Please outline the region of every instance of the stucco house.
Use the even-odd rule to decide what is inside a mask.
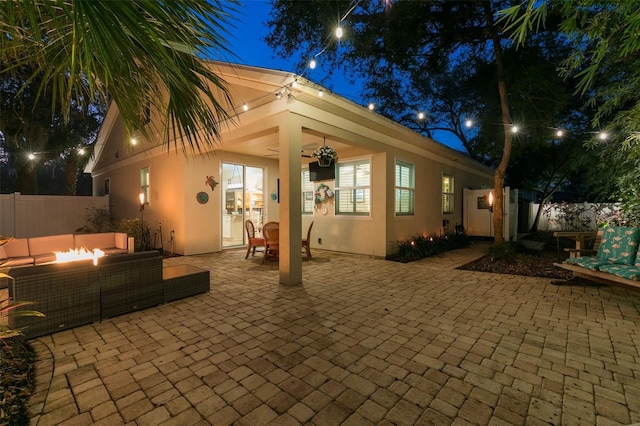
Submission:
[[[151,141],[126,141],[117,104],[110,105],[97,139],[94,157],[87,167],[93,178],[93,195],[109,193],[112,212],[116,219],[140,217],[139,193],[145,193],[144,219],[152,230],[162,223],[165,249],[169,235],[174,238],[174,252],[186,255],[206,253],[245,245],[244,219],[251,218],[257,226],[270,221],[279,221],[281,232],[280,282],[290,284],[301,283],[300,240],[313,220],[312,247],[382,257],[396,251],[396,241],[421,233],[452,231],[454,226],[462,222],[462,188],[490,188],[493,181],[493,171],[457,151],[423,136],[294,74],[262,68],[211,62],[214,71],[227,82],[234,104],[235,123],[222,126],[222,142],[211,152],[189,153]],[[339,157],[330,167],[319,170],[310,154],[323,144],[335,148]],[[151,122],[158,117],[152,111]]]

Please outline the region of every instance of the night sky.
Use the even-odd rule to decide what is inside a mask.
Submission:
[[[227,38],[229,48],[236,56],[215,57],[211,58],[236,63],[291,72],[295,71],[295,60],[284,60],[276,57],[272,51],[263,40],[269,31],[266,24],[271,6],[268,0],[248,0],[239,5],[237,14],[231,24]],[[325,76],[321,64],[314,70],[307,69],[304,77],[327,88],[328,89],[361,105],[366,106],[369,101],[361,98],[361,91],[358,85],[350,85],[339,70],[330,81],[323,81]],[[450,138],[446,132],[436,133],[436,139],[455,149],[463,150],[459,142]]]

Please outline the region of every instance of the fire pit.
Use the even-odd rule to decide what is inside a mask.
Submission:
[[[55,263],[64,263],[77,261],[84,260],[93,260],[93,264],[96,265],[98,264],[98,259],[105,255],[104,251],[96,248],[90,251],[84,247],[77,249],[72,249],[63,252],[59,251],[54,252],[56,259]]]

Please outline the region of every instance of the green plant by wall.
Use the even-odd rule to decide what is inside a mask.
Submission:
[[[440,235],[433,235],[419,234],[407,240],[397,241],[398,253],[386,257],[387,260],[392,260],[405,263],[418,260],[452,250],[469,246],[470,242],[469,238],[466,233],[462,231]]]

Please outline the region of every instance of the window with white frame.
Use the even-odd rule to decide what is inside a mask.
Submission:
[[[336,188],[335,192],[336,204],[336,214],[345,215],[369,215],[371,202],[370,197],[371,170],[370,159],[340,163],[336,164]]]
[[[449,214],[454,212],[454,178],[451,174],[443,173],[442,178],[442,210],[444,214]]]
[[[302,203],[301,207],[302,211],[302,214],[312,214],[313,212],[315,195],[314,188],[314,182],[311,182],[309,176],[309,169],[303,169],[301,175],[302,180],[301,184],[302,192]]]
[[[149,205],[150,199],[150,178],[149,167],[145,167],[140,170],[140,191],[144,196],[144,203]]]
[[[415,167],[413,164],[400,160],[396,160],[395,173],[395,213],[397,216],[410,215],[414,215],[415,185]]]

